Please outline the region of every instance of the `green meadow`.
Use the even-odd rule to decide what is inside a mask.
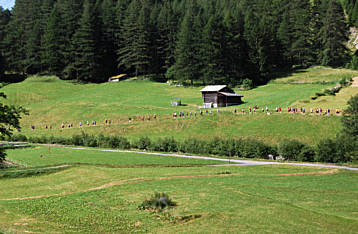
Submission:
[[[146,233],[261,233],[265,232],[286,233],[355,233],[358,229],[358,195],[357,172],[336,169],[281,165],[216,167],[208,166],[214,162],[203,160],[176,159],[171,157],[147,155],[52,148],[42,146],[33,148],[9,151],[9,160],[18,164],[17,170],[32,170],[39,166],[65,164],[69,166],[49,173],[15,178],[0,178],[0,232],[11,233],[39,232],[44,233]],[[139,210],[138,206],[155,192],[166,192],[178,205],[160,212],[144,210]],[[10,169],[1,171],[5,173],[15,169]]]
[[[79,134],[83,131],[89,134],[119,135],[134,139],[144,135],[153,138],[169,136],[181,139],[191,136],[201,138],[224,137],[251,137],[260,139],[268,143],[276,144],[281,138],[290,138],[300,140],[307,143],[316,143],[323,137],[333,137],[341,130],[340,117],[335,115],[327,116],[304,115],[298,114],[293,115],[287,113],[287,107],[305,107],[307,112],[310,108],[328,108],[332,110],[345,108],[347,100],[358,92],[357,88],[348,87],[344,88],[335,96],[324,96],[311,100],[316,93],[335,86],[342,78],[347,79],[358,76],[358,72],[345,69],[311,68],[300,70],[289,76],[276,79],[267,84],[248,91],[235,91],[244,94],[244,104],[237,107],[220,108],[219,115],[214,109],[212,115],[198,115],[202,100],[200,91],[201,87],[178,87],[167,84],[141,80],[129,80],[116,83],[90,84],[81,84],[60,80],[55,77],[47,77],[33,76],[20,83],[7,85],[2,89],[8,96],[6,103],[25,106],[31,113],[21,121],[22,133],[28,136],[71,136],[75,134]],[[181,111],[187,113],[192,112],[193,116],[178,120],[172,118],[172,113]],[[268,115],[260,111],[267,106],[271,111],[280,106],[283,110],[283,114],[275,113]],[[170,103],[172,99],[180,96],[184,105],[179,107],[172,107]],[[255,114],[249,115],[248,109],[255,106],[259,107]],[[86,121],[90,122],[97,120],[97,127],[85,126]],[[151,121],[142,121],[141,117],[151,115]],[[105,119],[111,120],[112,126],[104,126]],[[52,130],[46,130],[45,125],[52,126]],[[31,130],[30,125],[36,126],[35,132]],[[60,128],[62,122],[66,125],[65,129]],[[66,127],[71,123],[74,127],[70,129]],[[158,116],[157,120],[153,120],[154,113]],[[238,110],[238,114],[233,114],[234,108]],[[83,128],[78,127],[80,122],[84,124]],[[243,108],[246,114],[240,113]],[[198,117],[193,117],[196,111]],[[130,124],[129,118],[134,119]]]

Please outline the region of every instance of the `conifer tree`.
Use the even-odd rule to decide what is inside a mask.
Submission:
[[[177,37],[178,27],[178,23],[179,17],[174,11],[173,6],[169,1],[165,2],[161,9],[160,13],[158,17],[158,26],[159,40],[158,51],[159,55],[163,60],[163,70],[167,70],[174,64],[175,60],[175,50]]]
[[[340,66],[344,65],[347,61],[347,49],[345,45],[348,39],[347,33],[348,29],[345,19],[343,10],[341,5],[335,0],[330,0],[321,31],[321,38],[323,49],[321,56],[321,64],[327,66]]]
[[[121,29],[121,38],[123,43],[121,48],[118,50],[119,60],[119,68],[129,71],[133,71],[136,76],[147,73],[150,63],[151,59],[150,54],[150,34],[148,30],[149,28],[150,4],[149,0],[145,0],[143,4],[138,0],[133,0],[129,6],[127,10],[127,17],[123,19],[123,25]]]
[[[229,9],[226,14],[223,22],[225,31],[224,32],[225,39],[225,44],[223,53],[225,54],[225,70],[226,76],[231,80],[227,82],[234,85],[241,84],[242,78],[247,78],[249,72],[253,70],[252,65],[246,58],[248,57],[247,52],[247,47],[246,42],[244,38],[244,17],[240,9],[235,9],[235,15],[230,11],[233,9]]]
[[[78,79],[74,70],[74,60],[76,51],[76,47],[73,46],[74,35],[79,26],[79,20],[83,12],[83,7],[84,3],[83,0],[57,0],[56,4],[58,5],[58,9],[60,13],[61,17],[61,32],[63,32],[63,45],[60,52],[63,59],[64,68],[61,74],[61,79]]]
[[[101,34],[100,49],[98,50],[102,51],[102,58],[100,61],[101,71],[104,77],[108,77],[117,74],[117,53],[118,47],[117,49],[116,33],[118,29],[116,14],[115,1],[113,0],[103,0],[100,9],[100,17],[102,21],[101,27]]]
[[[202,72],[204,80],[206,84],[225,84],[229,82],[226,78],[225,68],[226,60],[225,62],[226,57],[224,47],[225,49],[225,35],[223,30],[224,26],[221,17],[214,13],[210,18],[204,29],[203,34],[203,45],[202,49],[203,59],[204,64]]]
[[[93,0],[85,0],[83,8],[83,12],[81,17],[79,21],[79,27],[76,31],[73,37],[73,48],[75,48],[74,61],[74,66],[76,70],[76,78],[78,81],[91,82],[98,82],[101,78],[99,71],[99,64],[97,50],[97,46],[96,42],[97,34],[96,22],[98,22],[96,16],[96,6]]]
[[[25,65],[26,58],[26,45],[29,33],[31,32],[33,21],[33,14],[36,14],[30,10],[33,9],[31,0],[19,0],[15,2],[15,5],[12,11],[12,16],[7,29],[8,33],[6,35],[4,42],[7,48],[5,52],[5,56],[11,68],[11,70],[22,73],[26,73],[25,72],[26,63]]]
[[[65,43],[65,33],[63,30],[63,26],[62,19],[58,4],[55,5],[49,17],[48,22],[44,30],[42,45],[42,58],[43,64],[50,74],[54,74],[60,76],[62,71],[65,68],[63,52],[64,50],[63,46]]]
[[[292,33],[292,44],[290,50],[290,54],[293,60],[293,64],[307,66],[312,59],[311,50],[311,32],[309,27],[311,20],[311,12],[310,14],[311,5],[310,0],[290,0],[291,7],[290,5],[291,11],[291,24],[293,28]]]
[[[177,80],[184,82],[188,80],[192,83],[199,78],[198,76],[199,72],[197,68],[198,68],[198,56],[199,52],[198,41],[197,29],[194,28],[195,19],[198,13],[198,7],[196,1],[190,1],[187,8],[186,13],[180,27],[178,34],[178,38],[175,57],[176,61],[174,66],[175,76]]]
[[[42,63],[40,50],[41,52],[41,35],[40,22],[38,21],[34,24],[33,28],[28,35],[25,50],[26,55],[26,59],[24,60],[25,68],[25,72],[28,74],[35,74],[41,71],[41,65]]]
[[[6,46],[4,44],[4,39],[6,36],[6,28],[10,20],[11,14],[9,10],[5,10],[0,7],[0,80],[7,66],[7,64],[4,56],[3,55],[4,51],[6,50]]]

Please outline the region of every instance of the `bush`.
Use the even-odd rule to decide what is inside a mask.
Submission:
[[[26,136],[21,134],[16,134],[11,136],[6,140],[18,142],[26,142],[28,140]]]
[[[135,147],[142,150],[147,150],[149,149],[151,145],[151,141],[149,137],[145,136],[144,137],[140,137],[138,141],[135,143]]]
[[[328,95],[335,96],[335,92],[334,89],[325,89],[324,92],[325,95]]]
[[[337,148],[336,143],[334,140],[330,139],[324,139],[319,142],[316,147],[316,152],[314,160],[318,162],[324,162],[335,163],[339,161],[337,155]]]
[[[143,210],[154,210],[161,211],[164,209],[174,207],[176,206],[176,202],[172,201],[167,194],[163,193],[158,193],[156,192],[152,197],[142,202],[143,203],[138,206],[138,209]]]
[[[81,135],[73,135],[71,140],[73,145],[79,146],[83,146],[84,144],[83,136]]]
[[[245,78],[242,82],[242,83],[241,87],[245,89],[245,90],[249,90],[253,88],[254,88],[254,86],[253,81],[247,78]]]
[[[303,153],[301,154],[301,152],[305,146],[304,144],[296,140],[291,140],[285,139],[280,143],[278,147],[278,151],[279,155],[283,157],[287,160],[301,160],[298,158],[303,157],[301,158],[305,157],[305,154]],[[308,147],[305,151],[309,151]],[[308,153],[310,152],[305,152]]]
[[[206,142],[198,140],[199,139],[194,138],[185,139],[185,140],[179,144],[179,151],[185,153],[192,153],[196,154],[203,153],[208,153],[206,152],[205,151],[204,146]]]
[[[242,141],[240,145],[240,155],[242,155],[242,157],[251,158],[267,158],[268,155],[273,153],[274,152],[273,148],[267,145],[266,145],[261,141],[254,139],[246,139]]]
[[[314,148],[311,147],[307,145],[306,145],[302,147],[301,151],[297,156],[297,160],[300,161],[308,162],[312,162],[314,161],[315,153]]]
[[[156,143],[155,141],[155,143],[151,145],[151,150],[163,152],[177,152],[178,150],[178,144],[173,137],[167,137],[165,138],[158,138]]]
[[[118,148],[121,149],[130,149],[131,147],[131,145],[127,138],[123,137],[117,137],[113,139],[117,142],[116,143]]]

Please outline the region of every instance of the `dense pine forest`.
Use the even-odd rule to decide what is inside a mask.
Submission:
[[[236,85],[246,81],[255,85],[265,83],[274,77],[298,67],[306,67],[311,65],[338,66],[358,66],[353,62],[358,60],[346,47],[350,26],[358,26],[358,0],[347,0],[340,2],[336,0],[17,0],[15,6],[11,11],[0,9],[0,38],[1,44],[0,73],[6,72],[22,74],[52,74],[64,79],[86,82],[103,82],[113,75],[124,73],[134,76],[145,75],[154,79],[163,78],[176,80],[182,83],[217,84],[222,83]]]

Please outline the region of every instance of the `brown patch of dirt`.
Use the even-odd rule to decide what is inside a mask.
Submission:
[[[29,197],[15,198],[0,199],[0,200],[5,201],[24,200],[37,199],[49,197],[60,196],[68,195],[81,192],[86,192],[100,190],[116,186],[127,184],[144,182],[149,181],[163,180],[178,179],[202,178],[221,177],[226,177],[241,176],[241,174],[213,174],[211,175],[206,175],[184,176],[173,176],[169,177],[149,178],[145,178],[141,177],[118,181],[114,181],[110,183],[106,184],[100,186],[78,191],[72,192],[64,192],[59,194],[43,195],[33,196]]]
[[[332,169],[332,170],[316,172],[312,172],[300,173],[295,173],[283,174],[279,174],[279,176],[299,176],[316,175],[323,175],[334,174],[338,172],[338,169]]]
[[[353,80],[353,81],[351,86],[354,87],[358,87],[358,77],[355,77],[351,79]]]

